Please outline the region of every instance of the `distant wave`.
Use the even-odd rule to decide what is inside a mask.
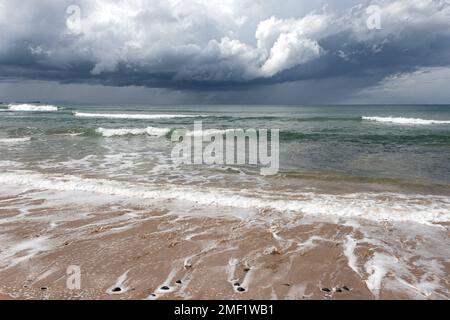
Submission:
[[[121,136],[132,135],[144,135],[144,134],[152,136],[163,136],[169,133],[172,130],[169,128],[164,128],[146,127],[148,128],[138,129],[123,128],[115,129],[98,128],[95,132],[105,137]]]
[[[341,195],[314,193],[299,193],[295,199],[288,199],[263,193],[256,190],[245,192],[219,188],[205,188],[190,186],[138,184],[121,181],[85,178],[69,175],[46,175],[30,171],[17,171],[0,173],[0,184],[6,184],[21,185],[36,189],[44,189],[62,191],[75,191],[105,194],[138,199],[174,200],[187,201],[198,205],[234,207],[238,208],[271,209],[279,211],[292,211],[308,215],[326,215],[339,216],[347,218],[360,218],[378,221],[407,221],[430,225],[434,223],[450,221],[450,197],[427,195],[406,195],[394,193],[354,193]]]
[[[362,117],[363,121],[364,120],[379,122],[391,123],[400,124],[408,124],[421,125],[442,124],[450,124],[450,121],[430,120],[423,119],[417,118],[413,118],[391,117]]]
[[[119,114],[97,113],[93,113],[73,112],[74,116],[78,117],[97,118],[121,119],[158,119],[181,118],[188,118],[201,117],[201,115],[188,115],[166,114]]]
[[[57,106],[49,105],[43,105],[23,104],[9,104],[8,106],[8,110],[13,111],[31,111],[35,112],[36,111],[47,112],[58,111],[58,107]]]
[[[164,136],[171,132],[171,131],[175,129],[169,128],[164,128],[149,127],[141,129],[137,128],[137,129],[126,128],[114,129],[110,129],[100,128],[95,131],[99,134],[106,137],[118,136],[135,135],[142,135],[146,134],[152,136]],[[228,129],[224,130],[218,129],[205,129],[200,131],[195,130],[193,131],[186,131],[186,136],[191,137],[207,137],[215,135],[224,135],[228,132],[234,132],[234,129]]]
[[[17,144],[30,141],[31,139],[31,137],[25,137],[23,138],[6,138],[0,139],[0,143],[5,144]]]
[[[296,131],[285,131],[281,130],[279,135],[280,141],[291,142],[291,141],[332,142],[341,142],[367,144],[398,144],[403,145],[407,144],[422,145],[450,145],[450,133],[422,134],[392,134],[388,135],[384,134],[349,134],[345,132],[338,132],[334,133],[324,132],[318,132],[308,133]],[[168,134],[175,130],[185,131],[186,137],[210,137],[216,135],[222,135],[224,138],[227,132],[233,132],[234,129],[204,129],[201,131],[172,127],[163,127],[161,128],[148,126],[140,128],[106,128],[102,127],[98,128],[73,128],[51,129],[44,132],[49,135],[70,136],[98,136],[109,137],[132,136],[144,135],[169,138]],[[22,133],[24,136],[27,132]]]

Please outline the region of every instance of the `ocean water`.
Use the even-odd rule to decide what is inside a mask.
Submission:
[[[166,200],[175,199],[209,207],[222,207],[242,209],[254,208],[314,215],[330,215],[377,220],[410,221],[427,224],[450,221],[450,106],[187,106],[117,106],[29,105],[0,105],[0,184],[5,185],[20,185],[32,189],[98,193],[106,195]],[[280,129],[280,169],[278,174],[271,176],[261,176],[260,167],[253,165],[176,165],[171,159],[172,143],[169,136],[174,129],[185,128],[192,131],[195,120],[202,120],[204,129]]]

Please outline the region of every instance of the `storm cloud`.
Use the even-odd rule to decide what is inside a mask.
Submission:
[[[65,84],[98,84],[110,86],[139,86],[177,90],[201,91],[258,90],[263,86],[305,82],[329,83],[333,78],[340,82],[344,77],[350,86],[344,92],[349,93],[375,86],[396,74],[413,73],[425,68],[444,68],[450,65],[450,2],[439,0],[347,1],[289,1],[281,3],[277,1],[191,0],[113,0],[57,0],[25,1],[1,0],[0,5],[0,77],[4,80],[35,80],[54,81]],[[367,24],[370,14],[366,8],[376,4],[380,10],[381,29],[369,28]],[[78,21],[75,9],[80,8],[80,16]]]

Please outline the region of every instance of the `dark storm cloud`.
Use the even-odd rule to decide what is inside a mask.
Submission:
[[[165,0],[135,1],[82,0],[78,1],[25,0],[18,5],[17,1],[8,0],[0,2],[0,78],[7,79],[57,81],[61,83],[85,83],[115,86],[141,86],[193,90],[235,90],[300,81],[312,81],[334,79],[358,79],[368,87],[395,73],[412,72],[424,67],[450,66],[450,4],[441,0],[421,0],[373,1],[358,5],[356,1],[332,1],[326,8],[324,0],[313,6],[308,1],[287,1],[282,10],[277,1],[169,1]],[[381,8],[381,30],[370,30],[367,26],[367,6],[375,4]],[[66,9],[74,4],[81,8],[80,30],[68,29]],[[349,91],[356,87],[349,84]]]

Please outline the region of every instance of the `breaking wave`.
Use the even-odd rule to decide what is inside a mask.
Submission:
[[[84,178],[70,175],[54,175],[42,174],[30,171],[17,171],[0,174],[0,184],[20,185],[36,189],[76,192],[86,192],[112,195],[136,199],[173,200],[187,201],[199,205],[254,209],[269,209],[283,212],[288,211],[308,215],[329,215],[347,218],[359,218],[377,221],[391,221],[414,222],[427,225],[450,221],[450,197],[441,196],[389,193],[353,193],[337,195],[308,192],[298,193],[296,197],[286,200],[281,191],[276,195],[262,192],[257,190],[247,191],[217,188],[205,188],[190,186],[139,184],[113,180]]]
[[[31,137],[26,137],[22,138],[4,138],[0,139],[0,143],[3,144],[21,144],[19,143],[27,142],[31,140]]]
[[[43,112],[49,112],[58,111],[58,107],[57,106],[49,105],[43,105],[23,104],[11,104],[9,105],[8,106],[8,110],[13,111],[29,111],[34,112],[38,111]]]
[[[148,128],[138,129],[122,128],[116,129],[112,129],[100,128],[96,129],[96,133],[97,133],[105,137],[121,136],[132,135],[139,135],[160,136],[164,136],[170,132],[172,130],[169,128],[164,128],[146,127]]]
[[[417,118],[413,118],[391,117],[362,117],[363,120],[378,122],[390,123],[401,124],[422,125],[441,124],[450,124],[450,121],[434,120],[429,120]]]

